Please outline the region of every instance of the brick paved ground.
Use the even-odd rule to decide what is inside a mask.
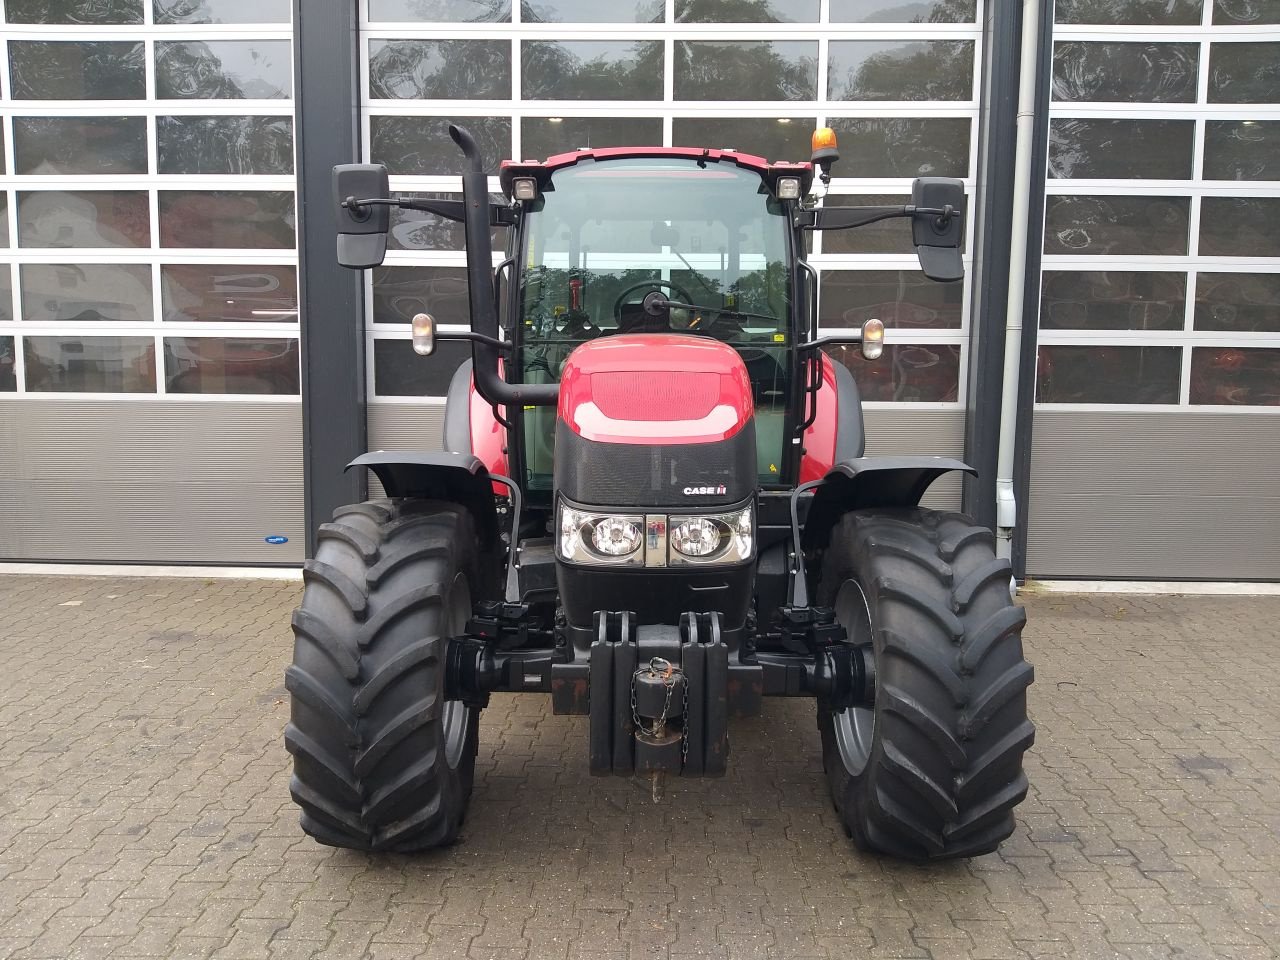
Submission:
[[[552,716],[542,698],[499,696],[484,717],[473,808],[460,846],[431,856],[379,860],[316,846],[297,829],[281,735],[288,710],[281,676],[289,654],[288,616],[299,587],[290,583],[0,577],[0,958],[143,957],[547,957],[1100,957],[1265,958],[1280,952],[1280,670],[1280,599],[1030,596],[1029,654],[1039,675],[1030,697],[1040,736],[1028,763],[1033,793],[1019,811],[1018,832],[998,855],[926,869],[856,854],[841,833],[825,796],[811,704],[771,701],[759,721],[738,726],[729,778],[675,785],[665,806],[654,807],[637,784],[585,776],[585,720]]]

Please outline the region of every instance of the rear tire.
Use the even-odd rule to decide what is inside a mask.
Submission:
[[[876,690],[874,707],[837,712],[818,704],[824,763],[834,803],[847,831],[860,849],[917,861],[967,857],[991,852],[1014,831],[1013,809],[1028,792],[1021,756],[1034,740],[1034,728],[1026,713],[1026,689],[1034,677],[1023,656],[1020,636],[1026,613],[1010,597],[1010,564],[994,557],[992,533],[963,515],[914,509],[850,512],[835,526],[822,566],[818,595],[820,604],[833,607],[853,643],[872,643],[875,652]]]
[[[462,633],[471,611],[473,585],[479,589],[475,533],[470,513],[453,504],[417,500],[379,500],[343,507],[318,532],[316,556],[304,566],[305,593],[292,621],[295,637],[293,664],[286,670],[286,685],[293,699],[284,741],[295,762],[290,794],[302,809],[303,830],[323,844],[369,851],[410,852],[448,844],[456,839],[472,788],[479,710],[445,698],[446,651],[451,637]]]

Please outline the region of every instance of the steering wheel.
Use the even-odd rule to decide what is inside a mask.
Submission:
[[[629,285],[618,295],[613,305],[612,314],[616,318],[620,317],[622,307],[632,293],[642,289],[653,289],[661,287],[668,287],[673,293],[677,294],[679,299],[686,303],[693,303],[692,297],[686,289],[672,281],[658,280],[646,280]],[[708,323],[708,327],[712,324]]]

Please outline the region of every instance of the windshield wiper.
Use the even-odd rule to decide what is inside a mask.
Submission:
[[[660,316],[663,311],[672,307],[704,312],[708,312],[720,315],[762,320],[774,323],[781,323],[781,318],[772,316],[738,310],[733,308],[711,307],[671,300],[659,291],[654,290],[642,300],[642,305],[646,313],[652,316]]]

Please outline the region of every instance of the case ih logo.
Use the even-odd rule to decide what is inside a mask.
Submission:
[[[708,496],[725,495],[728,488],[724,485],[716,486],[688,486],[683,489],[684,496]]]

